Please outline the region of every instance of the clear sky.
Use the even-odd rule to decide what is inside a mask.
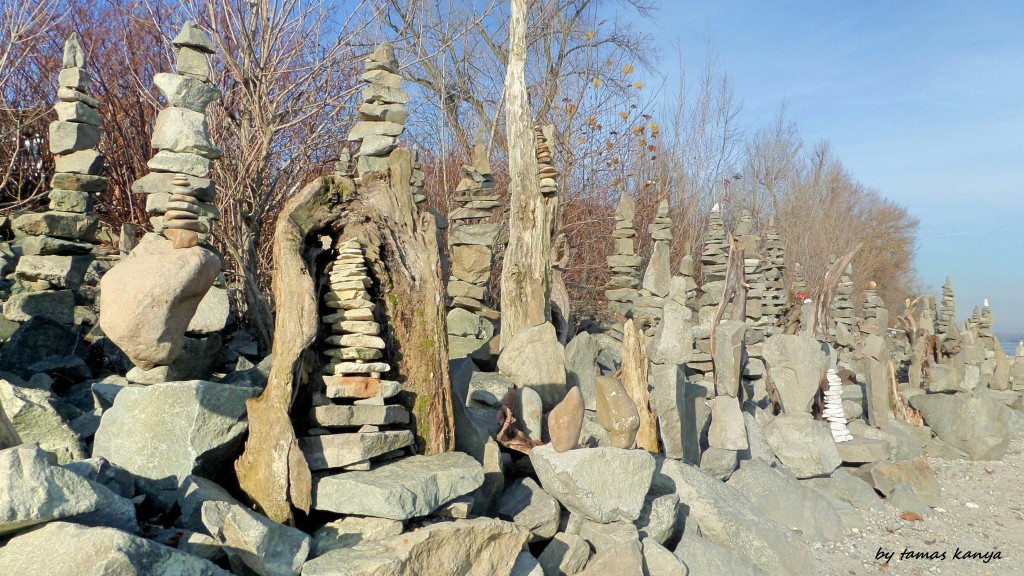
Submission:
[[[1024,332],[1024,65],[1024,1],[879,1],[796,1],[662,0],[656,20],[642,23],[656,39],[664,58],[674,57],[677,44],[688,67],[701,67],[710,41],[720,69],[729,72],[744,109],[740,117],[748,127],[770,121],[785,101],[789,118],[797,122],[807,146],[827,137],[838,156],[857,180],[907,207],[921,221],[915,266],[924,285],[938,293],[947,275],[952,277],[960,321],[988,297],[998,332]]]

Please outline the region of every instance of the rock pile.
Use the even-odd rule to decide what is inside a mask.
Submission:
[[[864,292],[864,300],[861,311],[861,317],[864,319],[874,319],[875,323],[881,328],[886,329],[889,325],[889,314],[884,302],[878,295],[877,290],[877,284],[873,281],[869,281],[865,287]]]
[[[486,303],[490,301],[487,286],[490,279],[495,246],[502,229],[502,223],[489,221],[500,206],[499,197],[495,194],[493,177],[482,136],[478,136],[472,151],[471,163],[463,167],[464,175],[457,186],[452,200],[460,206],[449,214],[450,225],[448,238],[452,257],[447,293],[449,304],[447,320],[450,358],[473,356],[480,360],[487,360],[493,354],[487,344],[493,339],[499,314]]]
[[[548,196],[557,193],[558,187],[557,181],[558,173],[552,165],[552,156],[549,143],[552,140],[554,125],[538,126],[534,128],[536,143],[536,153],[538,164],[539,189],[542,195]]]
[[[376,46],[365,61],[365,70],[361,79],[369,84],[362,91],[363,102],[358,109],[358,121],[348,134],[348,140],[361,142],[357,159],[357,171],[360,176],[368,172],[386,172],[388,168],[388,157],[398,144],[398,137],[404,132],[407,113],[405,105],[410,100],[407,92],[402,89],[403,77],[398,74],[399,66],[392,44],[386,42]]]
[[[655,216],[648,228],[653,244],[652,252],[642,279],[641,286],[637,294],[633,311],[636,317],[644,319],[646,324],[650,326],[648,330],[649,335],[653,335],[654,328],[662,319],[665,300],[669,295],[672,279],[670,242],[672,238],[672,221],[669,215],[669,206],[667,199],[660,202]]]
[[[639,295],[638,287],[640,286],[639,269],[644,260],[635,253],[635,236],[634,219],[636,206],[635,201],[628,193],[622,192],[615,214],[615,226],[612,234],[615,242],[615,250],[613,255],[607,258],[607,263],[611,270],[611,276],[605,292],[610,311],[625,316],[629,316]]]
[[[762,313],[770,324],[774,324],[781,316],[784,311],[788,297],[784,281],[785,267],[785,249],[781,242],[781,237],[774,225],[774,217],[771,217],[765,234],[766,244],[766,249],[760,265],[762,271],[765,277],[766,284],[761,306]]]
[[[744,249],[744,280],[747,285],[746,318],[749,328],[746,333],[747,344],[756,344],[762,341],[769,329],[775,322],[775,318],[764,314],[764,301],[767,295],[767,278],[762,268],[762,259],[758,256],[760,237],[753,235],[751,213],[744,209],[735,230],[734,235]]]
[[[158,113],[152,136],[152,147],[158,151],[149,162],[150,174],[134,182],[133,191],[147,194],[146,208],[155,231],[172,240],[176,248],[185,248],[208,242],[212,234],[212,221],[221,217],[213,201],[215,186],[209,178],[212,162],[221,156],[221,150],[210,142],[205,114],[206,107],[220,98],[220,91],[210,83],[207,55],[216,53],[212,38],[190,20],[172,41],[176,59],[176,74],[162,73],[154,75],[154,83],[169,105]]]
[[[852,264],[849,264],[841,275],[832,300],[829,305],[829,320],[830,336],[840,349],[841,354],[845,359],[845,353],[852,351],[855,344],[853,337],[853,327],[855,320],[855,315],[852,297],[853,293]]]
[[[50,183],[49,212],[22,214],[13,219],[13,228],[24,234],[18,241],[22,255],[15,270],[15,277],[20,288],[4,305],[4,315],[9,321],[24,322],[33,317],[42,317],[70,326],[75,320],[75,293],[82,285],[91,261],[99,220],[92,212],[92,195],[107,192],[108,180],[103,176],[104,158],[96,149],[102,131],[103,121],[97,111],[99,102],[89,94],[90,74],[84,67],[84,53],[75,34],[71,34],[64,46],[63,66],[59,75],[58,102],[53,106],[59,118],[49,125],[49,143],[51,152],[55,155],[55,173]]]
[[[824,393],[825,402],[823,415],[828,423],[833,437],[837,443],[850,441],[854,439],[847,427],[847,421],[843,407],[843,384],[834,368],[830,368],[825,375],[829,386]]]

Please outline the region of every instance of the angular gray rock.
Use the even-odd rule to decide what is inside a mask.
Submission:
[[[715,328],[715,348],[712,352],[714,361],[714,367],[716,386],[716,395],[736,397],[739,391],[742,368],[743,347],[746,324],[741,320],[725,320]]]
[[[596,409],[595,391],[597,372],[596,360],[601,347],[596,338],[588,332],[581,332],[572,339],[566,346],[564,351],[567,388],[578,387],[583,395],[586,409],[591,410]]]
[[[591,549],[588,543],[581,537],[577,535],[560,532],[553,537],[538,558],[546,576],[572,576],[581,572],[591,556]]]
[[[429,514],[447,502],[476,490],[484,483],[484,473],[480,464],[469,455],[457,451],[429,456],[415,456],[388,463],[368,471],[348,472],[322,478],[314,483],[314,509],[346,514],[363,515],[402,520]]]
[[[436,523],[402,535],[371,542],[364,542],[350,548],[336,549],[306,563],[302,570],[302,576],[399,576],[424,575],[490,576],[509,573],[529,536],[528,531],[508,522],[487,518]]]
[[[530,531],[532,542],[552,538],[558,531],[561,509],[558,501],[546,492],[529,477],[517,480],[507,487],[498,502],[496,510],[499,518],[512,522]]]
[[[645,500],[640,516],[635,523],[641,539],[650,539],[662,544],[672,538],[676,532],[679,509],[679,500],[678,495],[674,494],[655,495],[650,493]]]
[[[692,576],[713,575],[746,576],[764,576],[768,574],[744,556],[736,553],[730,549],[711,542],[698,535],[696,529],[692,528],[685,531],[682,537],[674,550],[674,554],[683,562],[687,570],[681,573]]]
[[[81,576],[85,575],[136,576],[232,576],[230,573],[203,559],[112,528],[89,527],[63,522],[53,522],[42,528],[17,536],[0,549],[0,573],[22,576]]]
[[[729,549],[752,562],[765,571],[774,574],[804,574],[808,565],[813,567],[814,561],[809,548],[796,533],[761,515],[750,501],[737,490],[711,477],[692,465],[669,459],[659,459],[652,486],[652,494],[676,493],[679,497],[681,505],[689,508],[687,527],[684,531],[684,540],[691,529],[691,520],[700,526],[702,536],[712,543]],[[677,549],[676,553],[685,563],[689,561]]]
[[[894,487],[890,493],[888,499],[889,503],[901,512],[913,512],[924,518],[933,514],[933,509],[919,499],[912,486],[901,484]]]
[[[620,520],[633,521],[639,518],[655,467],[654,457],[647,452],[606,447],[574,450],[558,454],[549,444],[531,449],[530,459],[544,489],[568,509],[586,519],[604,523]]]
[[[844,468],[838,468],[828,477],[811,478],[800,481],[810,485],[820,491],[831,495],[851,505],[855,508],[862,511],[875,510],[880,510],[884,508],[883,502],[871,485]]]
[[[910,399],[911,406],[920,411],[925,422],[940,439],[948,445],[963,451],[973,460],[999,460],[1006,452],[1011,434],[1009,409],[1002,405],[989,399],[966,394],[919,394]]]
[[[643,576],[678,576],[687,574],[687,570],[684,564],[670,551],[655,540],[648,538],[641,541],[643,557]]]
[[[298,575],[309,554],[311,538],[300,530],[278,523],[240,506],[223,502],[209,501],[202,504],[202,519],[209,533],[222,544],[235,573],[241,573],[246,567],[261,576],[273,576]]]
[[[138,476],[140,490],[168,506],[175,498],[181,482],[191,473],[210,478],[223,470],[224,460],[235,456],[247,429],[245,401],[258,391],[251,388],[204,381],[166,382],[146,387],[126,387],[118,393],[112,407],[104,413],[94,439],[93,456],[100,456]]]
[[[514,382],[517,388],[529,387],[534,389],[541,397],[545,411],[549,410],[564,398],[566,391],[566,382],[565,359],[563,346],[559,343],[554,326],[550,323],[545,323],[538,326],[527,328],[516,333],[501,352],[497,365],[500,372]]]
[[[711,400],[711,423],[708,434],[708,442],[711,447],[736,451],[745,450],[749,448],[743,415],[737,398],[733,396],[719,395]]]
[[[809,413],[812,402],[819,389],[821,379],[828,367],[828,354],[824,351],[827,346],[810,337],[798,335],[777,334],[767,338],[763,344],[762,353],[766,364],[769,386],[775,389],[782,411],[786,413]]]
[[[176,497],[181,514],[178,521],[180,525],[195,531],[206,531],[207,529],[202,517],[203,505],[207,502],[219,502],[241,506],[242,504],[223,488],[214,482],[198,476],[190,475],[184,479]]]
[[[61,465],[88,457],[85,445],[80,435],[72,430],[57,408],[58,399],[51,392],[17,386],[4,379],[0,379],[0,408],[22,443],[35,443],[45,450],[54,454]]]
[[[809,413],[790,413],[777,415],[763,430],[769,445],[781,462],[799,478],[805,478],[830,475],[841,463],[836,445],[826,423],[812,419]]]
[[[924,458],[914,458],[916,459],[895,462],[889,461],[877,462],[865,465],[856,470],[856,474],[880,493],[888,496],[897,485],[908,485],[923,502],[929,506],[934,507],[940,505],[941,493],[941,488],[935,473]]]
[[[405,525],[400,521],[381,518],[351,516],[327,523],[316,530],[313,535],[311,558],[320,556],[333,549],[353,547],[361,542],[379,540],[401,534]]]

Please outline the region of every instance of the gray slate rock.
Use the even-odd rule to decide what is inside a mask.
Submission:
[[[776,334],[766,339],[763,344],[762,353],[766,365],[769,384],[775,387],[782,410],[786,413],[809,413],[813,399],[817,393],[821,379],[828,367],[829,358],[825,350],[827,346],[810,337],[799,335]]]
[[[894,507],[901,512],[912,512],[924,517],[929,516],[933,514],[933,510],[919,498],[912,487],[901,483],[893,488],[887,500]]]
[[[20,576],[81,576],[85,575],[124,576],[231,576],[231,574],[208,561],[130,534],[111,528],[88,527],[64,522],[53,522],[42,528],[16,537],[0,550],[0,574],[16,574]]]
[[[660,543],[652,539],[648,538],[641,541],[643,557],[643,576],[677,576],[684,575],[688,572],[685,566],[672,552],[667,549]]]
[[[799,478],[805,478],[829,475],[842,463],[831,433],[826,423],[812,419],[809,413],[791,413],[777,415],[763,430],[769,445],[781,462]]]
[[[552,538],[558,531],[561,509],[558,501],[546,492],[530,478],[522,478],[514,482],[504,491],[497,505],[497,511],[499,518],[512,522],[527,529],[531,532],[531,540],[536,541]]]
[[[925,422],[943,442],[968,454],[971,459],[980,460],[999,460],[1006,452],[1011,434],[1009,409],[1003,405],[986,398],[958,393],[953,395],[941,394],[916,395],[910,399],[911,406],[920,411]]]
[[[86,447],[80,436],[72,430],[58,409],[59,401],[53,394],[47,391],[16,386],[7,380],[0,379],[0,408],[5,414],[7,421],[11,423],[22,443],[38,443],[41,448],[54,454],[61,465],[88,457]]]
[[[591,557],[591,547],[581,536],[559,532],[548,544],[538,558],[546,576],[571,576],[580,573]]]
[[[744,576],[766,576],[767,573],[745,557],[727,548],[708,541],[698,534],[692,528],[684,532],[683,536],[673,552],[684,564],[687,570],[681,573],[692,576],[715,575]]]
[[[316,530],[313,535],[311,558],[318,557],[333,549],[353,547],[361,542],[379,540],[401,534],[405,525],[400,521],[381,518],[348,516],[328,523]]]
[[[181,482],[191,474],[207,477],[215,476],[223,470],[224,462],[234,458],[246,432],[245,401],[257,393],[252,388],[198,381],[170,382],[144,387],[126,387],[118,394],[111,409],[104,413],[94,441],[93,456],[100,456],[136,475],[139,489],[157,500],[161,505],[168,506],[174,501]]]
[[[550,410],[564,398],[566,391],[566,378],[564,348],[558,340],[554,326],[550,323],[545,323],[538,326],[523,329],[510,340],[502,351],[497,364],[500,372],[514,382],[517,388],[530,387],[539,393],[543,401],[544,411]]]
[[[838,468],[828,477],[806,479],[801,481],[810,485],[820,491],[831,495],[851,505],[858,510],[864,511],[871,510],[879,510],[884,508],[884,504],[871,485],[843,468]]]
[[[313,508],[343,514],[357,514],[401,520],[427,515],[449,501],[472,492],[483,484],[485,474],[480,464],[469,455],[457,451],[430,456],[414,456],[385,464],[369,471],[348,472],[322,478],[315,482]]]
[[[541,486],[572,512],[590,520],[607,523],[618,520],[634,521],[638,519],[650,486],[655,466],[654,457],[648,452],[607,447],[572,450],[557,454],[549,444],[531,449],[530,460],[541,482]]]
[[[228,504],[241,506],[242,504],[223,488],[214,482],[198,476],[191,475],[186,477],[183,481],[176,498],[181,514],[177,523],[193,531],[206,532],[207,528],[202,516],[203,505],[207,502],[220,502]]]
[[[672,538],[676,532],[677,520],[679,512],[679,500],[678,495],[674,494],[655,495],[650,493],[645,499],[640,515],[635,524],[641,539],[650,539],[662,544]]]
[[[207,529],[213,537],[221,543],[235,573],[242,573],[245,567],[262,576],[298,575],[309,554],[311,538],[300,530],[274,522],[241,506],[215,501],[208,501],[202,505],[202,517]]]
[[[596,359],[600,350],[600,344],[594,336],[587,332],[581,332],[572,339],[566,346],[564,351],[565,361],[566,382],[567,388],[579,387],[584,398],[586,410],[594,410],[596,406],[595,392],[597,369]]]
[[[22,292],[11,296],[3,305],[3,315],[9,320],[17,322],[24,322],[34,317],[46,318],[62,324],[71,325],[74,320],[74,299],[73,292],[69,290],[42,291],[40,292]]]

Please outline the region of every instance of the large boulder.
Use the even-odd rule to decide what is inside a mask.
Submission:
[[[100,325],[105,335],[126,353],[133,362],[144,370],[171,363],[180,354],[185,333],[200,303],[220,272],[220,259],[216,254],[200,246],[176,250],[170,241],[161,238],[143,242],[136,247],[127,258],[106,273],[100,283]]]
[[[415,531],[376,541],[364,542],[350,548],[336,549],[306,563],[301,571],[303,576],[480,576],[509,575],[529,535],[528,531],[512,523],[489,518],[476,518],[431,524]]]
[[[895,462],[889,461],[876,462],[862,466],[856,472],[858,476],[882,494],[889,496],[895,487],[901,485],[908,485],[925,504],[932,507],[938,506],[940,502],[941,488],[935,473],[924,458],[914,458],[916,459]]]
[[[84,524],[102,524],[110,522],[131,530],[137,530],[134,508],[129,501],[117,495],[104,486],[54,464],[48,455],[36,446],[21,446],[0,451],[0,534],[5,534],[50,521],[64,519]],[[0,570],[0,574],[22,574],[20,572]]]
[[[68,409],[50,392],[16,385],[5,379],[0,379],[0,411],[13,428],[22,443],[36,443],[45,450],[54,454],[60,464],[64,464],[89,457],[86,448],[79,434],[72,430],[58,408]]]
[[[813,338],[799,335],[777,334],[766,339],[763,344],[762,351],[767,370],[769,390],[774,390],[783,413],[809,413],[814,399],[819,389],[821,379],[828,367],[829,359],[826,345]]]
[[[368,471],[347,472],[321,478],[314,483],[313,508],[343,514],[364,515],[402,520],[429,514],[454,499],[472,492],[484,483],[483,467],[469,455],[459,452],[450,452],[429,456],[415,456],[388,463]]]
[[[564,350],[567,388],[578,387],[582,393],[587,409],[592,410],[596,408],[595,390],[597,373],[597,357],[600,351],[600,343],[590,332],[581,332],[572,339],[566,346]]]
[[[1005,454],[1011,437],[1010,410],[1005,406],[989,399],[965,394],[919,394],[910,399],[911,406],[920,411],[925,422],[940,439],[948,445],[963,451],[973,460],[998,460]]]
[[[248,569],[261,576],[273,576],[298,575],[310,552],[310,537],[298,529],[272,521],[239,505],[215,501],[208,501],[202,505],[202,518],[207,530],[222,545],[235,573],[244,573]]]
[[[692,576],[709,575],[750,576],[764,576],[768,574],[744,556],[736,553],[731,549],[715,544],[699,535],[695,529],[685,530],[673,553],[684,563],[688,571],[681,572]]]
[[[549,444],[533,448],[530,453],[530,460],[545,491],[551,495],[572,512],[586,519],[604,523],[622,520],[632,522],[639,518],[654,472],[655,462],[652,455],[643,451],[605,447],[572,450],[558,454]]]
[[[540,325],[524,329],[515,334],[502,351],[497,364],[499,371],[513,382],[517,388],[529,387],[538,392],[542,399],[544,411],[550,410],[562,400],[566,392],[566,381],[565,358],[563,346],[558,340],[555,328],[551,323],[545,323]]]
[[[103,414],[94,442],[93,456],[100,456],[136,475],[141,490],[167,507],[175,500],[180,483],[191,474],[214,478],[225,471],[225,463],[234,459],[247,429],[245,401],[257,392],[254,388],[198,381],[170,382],[144,387],[126,387],[118,393],[112,407]]]
[[[764,427],[764,433],[769,445],[781,462],[786,466],[799,478],[806,478],[830,475],[842,462],[827,423],[812,419],[810,414],[799,413],[779,414]]]
[[[733,472],[727,483],[745,495],[762,515],[784,526],[797,529],[806,537],[815,542],[832,542],[844,539],[844,529],[841,517],[828,499],[813,488],[802,484],[792,475],[758,460],[752,460],[743,463],[739,470]],[[764,498],[765,494],[771,494],[771,498]]]
[[[738,490],[713,478],[694,466],[676,460],[659,459],[652,485],[652,493],[661,494],[676,493],[682,507],[688,507],[687,526],[683,534],[684,540],[692,529],[691,521],[699,525],[702,536],[712,543],[737,553],[768,573],[781,575],[804,574],[807,568],[815,564],[809,548],[795,532],[761,515],[750,501]],[[677,549],[676,554],[689,565],[688,557]],[[707,573],[731,574],[735,572],[712,572]]]
[[[133,535],[111,528],[89,527],[63,522],[54,522],[42,528],[16,537],[0,549],[0,573],[22,576],[81,576],[85,575],[122,576],[232,576],[228,572],[205,560]]]

